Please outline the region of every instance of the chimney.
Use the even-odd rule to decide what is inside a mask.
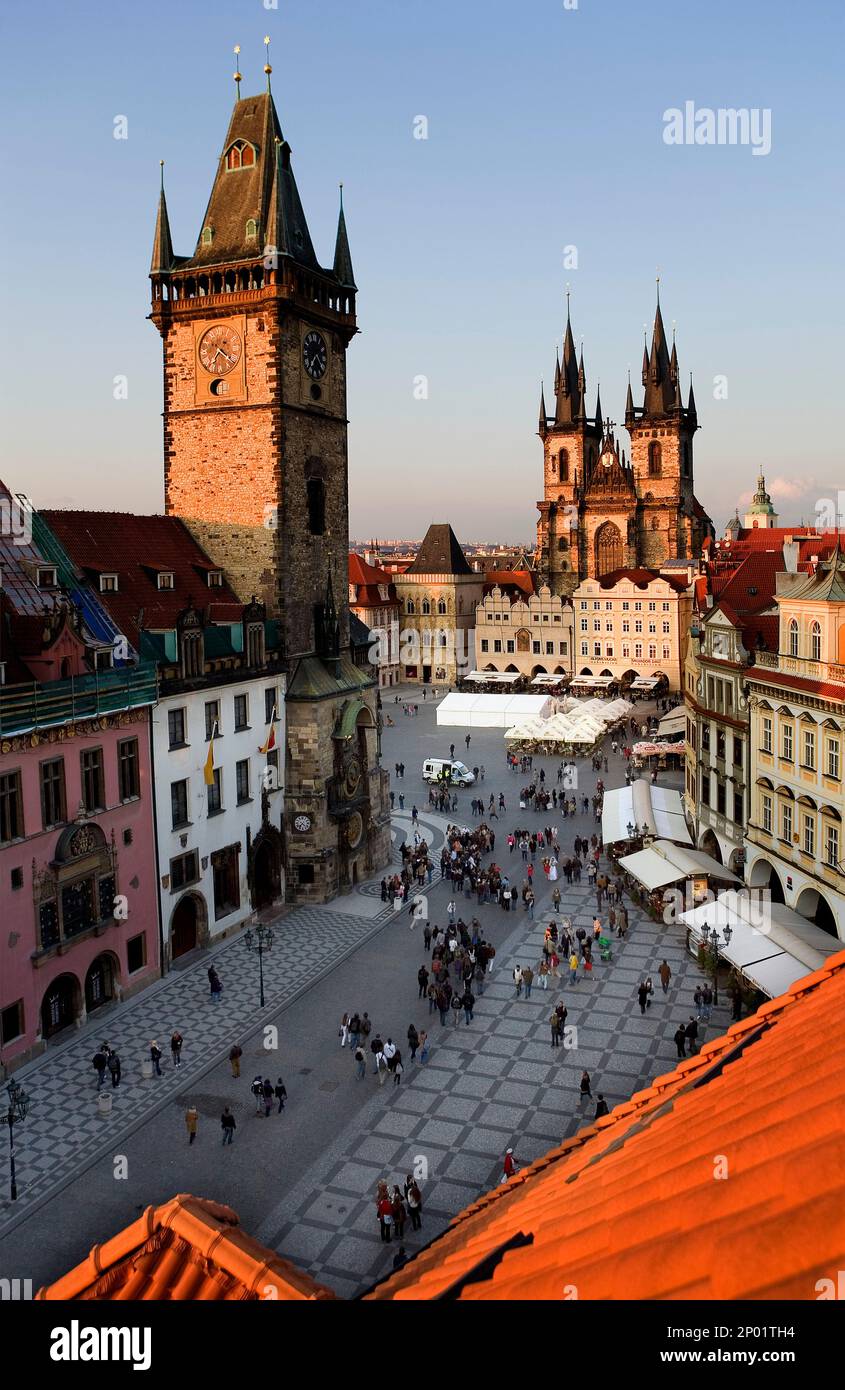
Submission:
[[[793,574],[797,573],[798,568],[799,550],[799,544],[792,536],[788,536],[784,539],[783,546],[783,555],[785,568],[788,573]]]

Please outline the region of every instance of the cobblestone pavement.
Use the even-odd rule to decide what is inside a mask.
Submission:
[[[184,970],[173,972],[146,992],[94,1020],[68,1043],[51,1049],[15,1074],[31,1099],[27,1121],[15,1130],[19,1187],[18,1200],[0,1213],[0,1233],[65,1182],[70,1173],[94,1161],[101,1152],[113,1152],[120,1137],[192,1084],[213,1063],[220,1059],[258,1017],[259,963],[238,936]],[[354,915],[358,898],[341,898],[346,913],[303,907],[276,923],[273,949],[263,957],[266,1014],[287,1003],[379,930],[392,913],[381,906],[376,918]],[[92,1056],[101,1037],[117,1050],[123,1064],[120,1084],[114,1091],[108,1081],[102,1090],[113,1098],[112,1115],[100,1117]],[[140,1067],[154,1038],[164,1052],[162,1076],[144,1079]],[[211,1002],[206,971],[212,958],[225,987],[219,1005]],[[180,1069],[170,1066],[169,1039],[176,1028],[185,1038]]]
[[[593,1106],[579,1110],[577,1081],[585,1066],[611,1106],[675,1064],[674,1028],[689,1016],[698,969],[684,949],[682,931],[631,912],[630,938],[585,982],[557,985],[568,1005],[575,1047],[552,1052],[548,1016],[557,991],[534,988],[531,999],[515,999],[510,974],[514,962],[536,964],[551,895],[537,859],[537,919],[460,899],[459,912],[477,916],[497,949],[493,978],[477,1003],[473,1025],[442,1028],[435,1013],[429,1065],[407,1064],[401,1087],[379,1087],[371,1074],[357,1084],[351,1058],[336,1046],[336,1020],[345,1005],[368,1009],[377,1024],[404,1044],[408,1021],[428,1028],[427,1003],[417,1003],[416,972],[424,951],[420,929],[407,930],[407,914],[381,902],[378,879],[323,907],[296,909],[277,923],[274,947],[264,959],[267,1008],[258,1009],[258,961],[237,936],[136,998],[90,1020],[84,1030],[17,1073],[33,1100],[25,1124],[16,1130],[20,1200],[0,1210],[4,1257],[26,1271],[23,1258],[62,1229],[62,1253],[41,1260],[38,1277],[54,1277],[148,1203],[190,1189],[234,1205],[249,1230],[343,1294],[356,1291],[387,1271],[393,1251],[380,1245],[372,1198],[378,1177],[401,1182],[412,1169],[425,1169],[423,1232],[404,1236],[409,1252],[441,1231],[456,1212],[499,1179],[503,1150],[512,1143],[523,1162],[541,1154],[593,1115]],[[470,794],[449,818],[430,811],[420,773],[422,758],[441,751],[461,731],[437,730],[431,705],[385,732],[385,762],[406,761],[405,809],[393,815],[394,864],[403,838],[413,838],[412,805],[437,861],[449,821],[468,817]],[[248,1079],[232,1083],[225,1060],[233,1040],[261,1049],[260,1027],[271,1019],[280,1027],[292,1100],[284,1129],[249,1125]],[[575,834],[592,833],[592,816],[569,820],[517,810],[520,778],[507,773],[500,730],[473,731],[471,762],[486,762],[485,798],[504,790],[510,809],[496,822],[496,859],[511,866],[514,885],[522,881],[522,860],[508,854],[504,837],[516,825],[558,824],[565,855]],[[233,1166],[218,1168],[205,1146],[183,1151],[182,1110],[189,1097],[214,1121],[227,1100],[245,1117]],[[99,1117],[92,1053],[103,1037],[121,1054],[124,1075],[109,1118]],[[659,991],[645,1017],[639,1015],[635,986],[646,971],[654,976],[664,954],[674,973],[668,1003]],[[564,912],[589,927],[594,906],[586,883],[570,888],[560,879]],[[429,919],[445,925],[449,887],[437,875],[425,892]],[[125,1198],[111,1177],[113,1156],[125,1148],[132,1153],[133,1179]],[[154,1036],[165,1054],[162,1077],[144,1080],[140,1070]],[[206,971],[212,958],[225,985],[221,1004],[210,1003]],[[172,1070],[167,1047],[174,1027],[185,1037],[181,1070]],[[579,795],[593,793],[596,775],[581,759]],[[622,782],[622,760],[611,758],[608,786]],[[714,1011],[709,1036],[728,1025],[727,1010]],[[547,780],[554,775],[555,760],[546,760]]]
[[[701,974],[685,950],[678,929],[653,922],[631,906],[629,939],[614,942],[612,962],[596,965],[591,979],[552,981],[545,992],[535,982],[530,999],[516,997],[511,975],[515,963],[537,966],[548,912],[531,922],[519,911],[514,928],[497,952],[492,979],[476,1004],[472,1025],[442,1026],[424,1002],[412,1011],[417,1028],[428,1027],[433,1050],[426,1066],[410,1062],[401,1037],[407,1067],[400,1086],[378,1086],[369,1060],[364,1086],[374,1091],[356,1123],[328,1149],[314,1171],[300,1181],[273,1210],[257,1234],[262,1241],[301,1265],[343,1295],[358,1293],[389,1271],[395,1247],[380,1244],[373,1200],[378,1179],[401,1183],[409,1172],[423,1173],[424,1225],[418,1234],[406,1227],[404,1242],[409,1254],[441,1232],[457,1212],[498,1181],[505,1149],[511,1145],[522,1163],[534,1160],[593,1117],[595,1105],[580,1103],[580,1072],[590,1071],[594,1095],[601,1091],[611,1108],[675,1065],[674,1030],[689,1017],[692,994]],[[564,885],[563,911],[589,930],[596,901],[586,885]],[[566,1002],[572,1047],[552,1050],[548,1020],[553,1004],[561,998]],[[637,984],[650,972],[658,992],[643,1017],[636,998]],[[674,973],[665,997],[655,970],[665,956]],[[708,1036],[728,1027],[729,1010],[714,1010]]]

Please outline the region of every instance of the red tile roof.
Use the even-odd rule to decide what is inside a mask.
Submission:
[[[178,614],[192,602],[197,609],[207,611],[210,622],[238,622],[244,609],[227,583],[210,590],[207,581],[207,572],[215,567],[179,517],[156,515],[141,516],[117,512],[48,510],[41,514],[78,569],[90,568],[97,576],[104,572],[118,574],[118,592],[101,594],[101,600],[134,646],[138,643],[140,615],[145,631],[174,629]],[[156,575],[159,571],[173,572],[175,586],[170,590],[158,590]]]
[[[498,586],[503,591],[517,591],[518,595],[530,598],[535,592],[534,576],[530,570],[487,570],[484,577],[484,595],[490,593],[494,587]]]
[[[842,1268],[845,1257],[845,1034],[835,1023],[845,1012],[845,953],[838,953],[821,970],[801,980],[666,1075],[463,1211],[441,1237],[365,1296],[371,1300],[459,1299],[465,1301],[578,1298],[605,1301],[630,1299],[814,1300],[817,1281]]]
[[[663,581],[679,592],[685,592],[689,587],[689,582],[686,575],[682,578],[642,568],[620,568],[599,578],[600,588],[605,589],[613,588],[620,580],[627,580],[642,588],[646,588],[651,583],[657,580]]]
[[[355,553],[351,552],[348,558],[348,575],[350,584],[355,585],[357,591],[356,604],[366,607],[381,607],[387,604],[394,604],[398,602],[394,580],[391,574],[377,567],[370,565]],[[379,591],[380,587],[388,587],[388,599],[383,598]]]
[[[749,670],[749,678],[755,676],[762,681],[816,695],[822,698],[839,701],[845,700],[845,682],[827,682],[785,673],[766,667],[760,667]]]
[[[242,1231],[234,1210],[207,1199],[182,1194],[159,1208],[149,1207],[137,1221],[92,1251],[87,1259],[56,1282],[39,1290],[35,1297],[40,1300],[252,1301],[269,1299],[293,1301],[333,1299],[335,1295]]]

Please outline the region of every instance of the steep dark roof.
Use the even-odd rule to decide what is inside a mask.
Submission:
[[[319,268],[290,162],[290,147],[284,139],[272,96],[268,93],[236,100],[195,251],[182,265],[200,267],[257,258],[268,238],[281,255],[289,255],[299,263],[312,269]],[[226,153],[235,141],[245,141],[256,149],[255,165],[234,170],[226,169]],[[246,224],[250,218],[258,221],[258,237],[247,241]],[[213,235],[210,245],[202,244],[202,229],[211,227]]]
[[[435,573],[467,575],[473,572],[453,531],[449,524],[432,524],[428,529],[415,560],[409,568],[407,573]]]
[[[152,274],[170,271],[173,267],[174,257],[164,188],[162,183],[158,207],[150,272]]]
[[[556,392],[556,404],[555,425],[572,424],[578,419],[581,413],[582,395],[582,383],[576,358],[576,351],[568,309],[563,348],[563,355]]]

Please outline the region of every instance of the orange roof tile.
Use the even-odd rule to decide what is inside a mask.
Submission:
[[[364,1296],[375,1301],[444,1298],[466,1301],[578,1297],[582,1299],[815,1299],[815,1282],[841,1267],[845,1249],[845,1037],[836,1023],[845,1008],[845,952],[840,954],[663,1077],[462,1212],[440,1238]]]
[[[229,1208],[209,1200],[180,1194],[162,1207],[149,1207],[137,1221],[92,1251],[86,1260],[53,1284],[37,1291],[37,1300],[135,1300],[168,1301],[260,1300],[299,1301],[335,1298],[333,1293],[239,1229],[237,1214]]]

